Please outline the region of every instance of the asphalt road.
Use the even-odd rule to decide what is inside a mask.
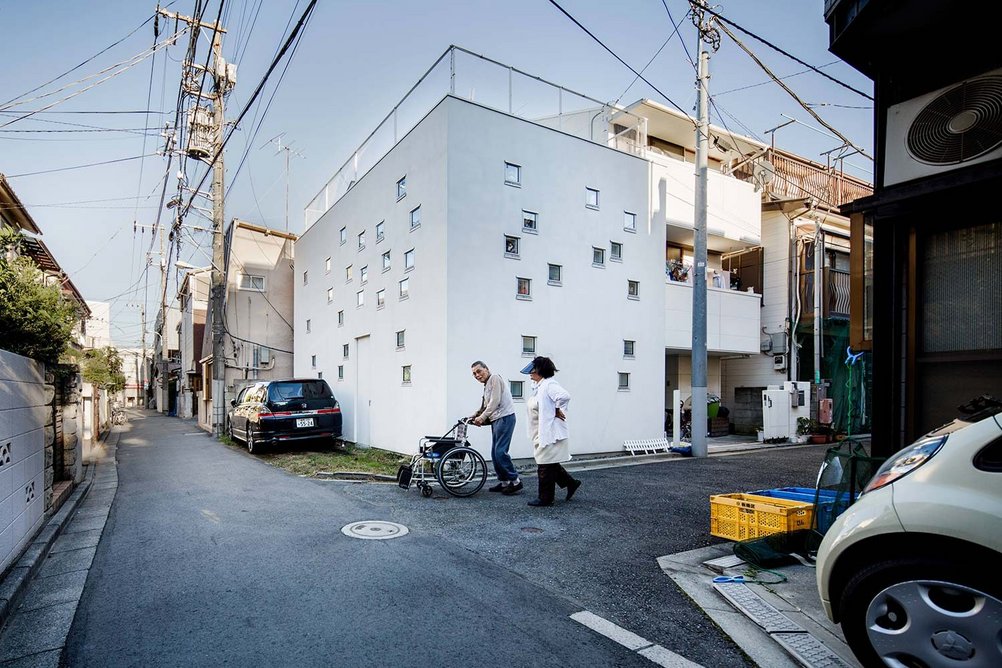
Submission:
[[[576,473],[585,483],[572,503],[541,509],[527,508],[536,479],[527,479],[527,492],[513,498],[482,492],[471,499],[430,498],[389,485],[328,482],[298,478],[217,443],[186,422],[145,413],[119,441],[119,487],[67,643],[65,658],[69,665],[399,665],[415,662],[427,665],[654,666],[650,661],[568,618],[585,609],[707,667],[750,665],[737,649],[658,569],[655,557],[708,544],[708,494],[811,483],[824,451],[821,446]],[[341,526],[358,520],[389,520],[409,526],[409,535],[390,541],[363,541],[342,536]]]

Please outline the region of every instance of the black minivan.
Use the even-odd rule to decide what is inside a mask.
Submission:
[[[246,386],[231,403],[229,415],[229,437],[245,441],[249,452],[260,452],[264,446],[310,439],[326,439],[333,445],[342,434],[342,417],[339,405],[326,381],[314,378],[267,381]]]

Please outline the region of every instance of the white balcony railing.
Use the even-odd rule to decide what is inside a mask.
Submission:
[[[761,324],[761,295],[751,292],[745,292],[723,288],[707,287],[707,350],[712,353],[751,354],[760,352]],[[666,348],[678,350],[692,350],[692,314],[693,288],[690,283],[666,281],[665,295],[666,313]]]

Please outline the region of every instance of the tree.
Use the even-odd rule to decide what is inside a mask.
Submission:
[[[45,284],[43,274],[29,258],[18,255],[22,238],[18,232],[3,227],[0,231],[0,348],[49,364],[56,364],[72,338],[73,328],[78,318],[75,306],[64,297],[58,286]]]
[[[116,393],[124,389],[126,378],[123,372],[123,363],[119,352],[113,346],[95,349],[85,350],[81,366],[82,376],[85,381],[94,385],[111,394]]]

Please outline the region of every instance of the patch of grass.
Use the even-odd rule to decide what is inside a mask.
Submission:
[[[360,448],[348,443],[342,448],[332,449],[325,446],[306,444],[301,446],[280,446],[257,456],[260,460],[298,475],[313,476],[319,471],[330,472],[359,472],[389,475],[395,475],[399,465],[408,459],[399,454],[373,448]],[[219,440],[229,447],[244,449],[243,444],[223,436]]]

